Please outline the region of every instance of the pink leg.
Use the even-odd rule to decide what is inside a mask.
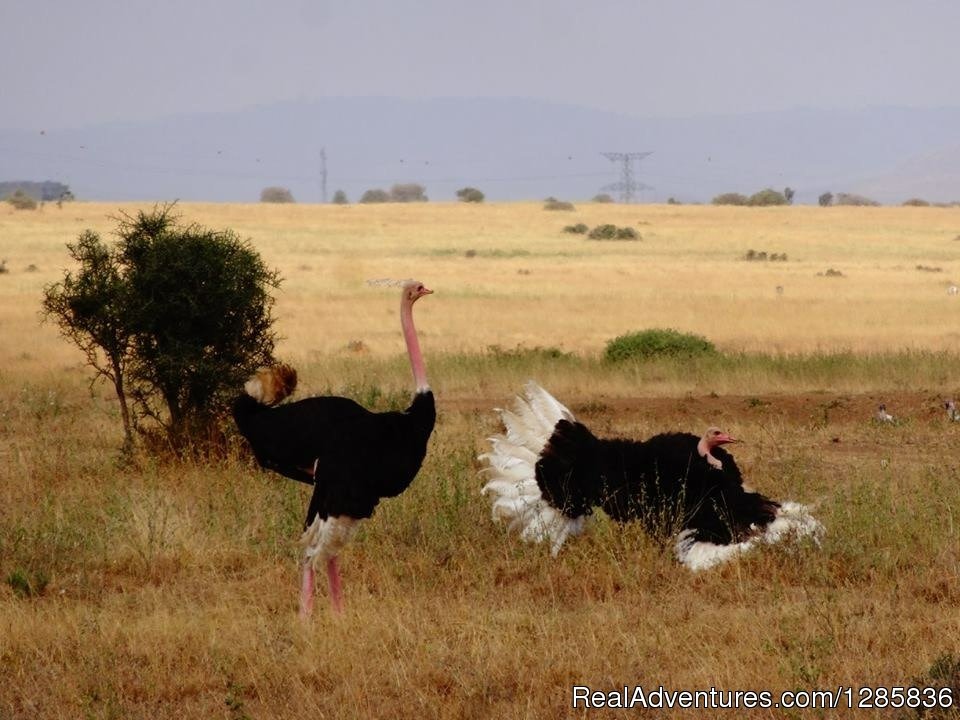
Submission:
[[[341,582],[338,567],[337,557],[334,556],[328,559],[327,569],[330,597],[332,608],[335,613],[341,613],[343,609],[343,603],[341,587]]]
[[[313,608],[315,580],[312,562],[308,560],[304,565],[303,570],[300,599],[300,607],[299,614],[301,619],[306,619],[311,615]]]

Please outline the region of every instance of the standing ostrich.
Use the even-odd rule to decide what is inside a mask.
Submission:
[[[412,316],[412,305],[421,297],[434,292],[415,280],[403,282],[400,313],[402,329],[417,388],[412,403],[405,411],[375,413],[344,397],[313,397],[271,408],[294,388],[295,372],[283,365],[262,370],[244,385],[246,393],[234,403],[234,417],[241,433],[249,442],[260,465],[293,479],[315,485],[300,542],[304,550],[300,605],[301,618],[310,615],[313,606],[315,568],[325,561],[333,611],[341,612],[343,604],[337,556],[356,530],[359,521],[370,517],[381,498],[397,496],[407,488],[420,469],[435,421],[435,401],[429,386]]]
[[[488,481],[482,491],[493,496],[493,519],[507,521],[526,541],[550,541],[553,556],[557,554],[568,536],[581,533],[586,517],[599,506],[616,522],[640,520],[653,535],[675,534],[677,559],[692,570],[705,569],[732,558],[759,543],[774,543],[789,535],[819,537],[823,527],[807,513],[807,507],[791,502],[780,503],[743,488],[741,473],[732,456],[721,446],[737,441],[718,428],[710,427],[702,437],[684,433],[659,434],[645,441],[597,438],[564,406],[542,388],[530,381],[512,410],[500,410],[506,433],[491,438],[492,450],[480,457],[487,462]]]

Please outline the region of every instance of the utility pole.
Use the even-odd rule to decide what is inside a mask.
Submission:
[[[321,189],[321,200],[325,205],[327,202],[327,169],[325,147],[320,150],[320,167]]]
[[[621,202],[627,204],[634,202],[635,192],[653,188],[634,179],[633,162],[641,160],[649,156],[653,152],[603,152],[602,155],[612,162],[621,163],[621,178],[619,182],[606,185],[602,190],[619,191]]]

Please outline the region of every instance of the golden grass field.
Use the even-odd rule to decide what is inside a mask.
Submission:
[[[320,584],[317,613],[306,625],[296,618],[299,534],[309,490],[256,469],[242,451],[214,464],[160,461],[141,455],[133,468],[117,462],[122,433],[110,389],[90,383],[79,353],[39,319],[41,288],[63,276],[67,243],[88,227],[109,235],[115,214],[148,206],[80,203],[20,213],[0,202],[0,336],[0,718],[411,718],[714,717],[714,712],[571,709],[571,686],[774,691],[932,683],[960,667],[960,424],[949,425],[939,403],[960,393],[960,298],[946,292],[960,277],[960,208],[735,208],[581,204],[575,212],[545,212],[539,204],[314,206],[180,204],[184,220],[237,230],[285,277],[277,298],[278,354],[300,370],[300,395],[332,391],[383,404],[405,398],[412,386],[399,329],[396,290],[366,286],[366,279],[417,277],[437,292],[417,304],[416,320],[440,414],[423,469],[404,496],[384,501],[341,558],[347,609],[332,617]],[[618,528],[601,516],[554,560],[546,548],[522,545],[491,523],[475,458],[497,426],[491,408],[504,405],[527,378],[537,378],[600,435],[636,436],[719,424],[747,441],[734,452],[752,486],[770,496],[813,504],[827,531],[823,545],[764,549],[718,569],[693,575],[635,527]],[[703,333],[725,353],[720,359],[611,366],[598,359],[607,339],[651,326]],[[560,232],[576,223],[631,225],[644,236],[640,242],[596,242]],[[857,716],[852,711],[726,711],[726,716],[752,718]],[[745,262],[747,249],[788,254],[788,262]],[[882,400],[901,422],[879,427],[869,419]],[[39,592],[17,592],[16,574]],[[561,349],[572,357],[530,351],[536,347]],[[844,278],[818,276],[830,267]],[[884,716],[918,717],[904,709]]]

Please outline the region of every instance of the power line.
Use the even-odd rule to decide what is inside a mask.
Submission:
[[[321,188],[321,203],[327,204],[327,160],[325,151],[325,147],[320,150],[320,166]]]
[[[621,163],[621,177],[620,181],[603,186],[603,190],[619,191],[621,203],[628,204],[633,202],[635,192],[653,188],[634,179],[633,163],[649,156],[653,152],[603,152],[602,155],[612,162]]]

